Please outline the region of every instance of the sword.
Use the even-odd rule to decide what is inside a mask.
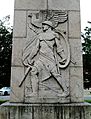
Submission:
[[[26,71],[24,76],[21,81],[19,85],[19,87],[21,87],[26,78],[30,71],[31,70],[31,66],[29,66]]]

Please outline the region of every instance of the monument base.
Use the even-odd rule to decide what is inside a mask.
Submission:
[[[63,104],[23,104],[17,103],[19,104],[13,103],[5,103],[0,106],[0,119],[91,119],[91,104],[85,103],[79,103]]]

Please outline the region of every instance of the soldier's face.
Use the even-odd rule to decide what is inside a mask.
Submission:
[[[49,26],[45,24],[44,25],[43,23],[42,28],[44,32],[49,29]]]

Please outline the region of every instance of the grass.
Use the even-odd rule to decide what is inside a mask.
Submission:
[[[86,102],[91,103],[91,100],[83,100]]]
[[[7,100],[0,100],[0,104],[7,102]]]

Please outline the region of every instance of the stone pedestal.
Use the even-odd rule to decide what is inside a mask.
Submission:
[[[25,104],[17,103],[19,104],[15,103],[6,103],[2,105],[1,104],[0,111],[0,119],[91,119],[91,105],[87,103],[79,103],[63,104]]]

